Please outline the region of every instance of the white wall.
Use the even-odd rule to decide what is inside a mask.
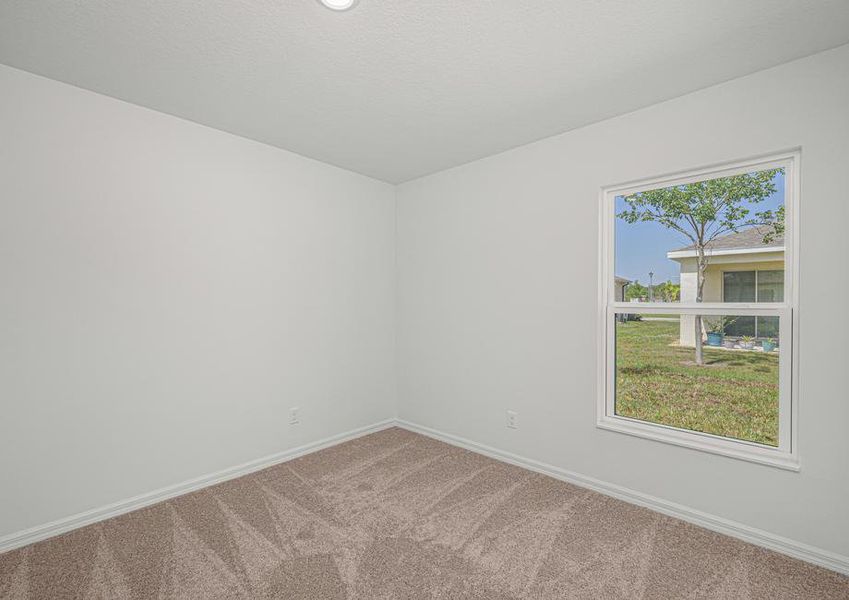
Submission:
[[[283,151],[5,67],[0,67],[0,487],[0,536],[255,459],[394,416],[394,187]],[[302,425],[287,425],[289,406],[301,406]]]
[[[736,521],[833,552],[849,556],[849,521],[847,517],[849,438],[849,328],[844,310],[849,292],[846,173],[849,162],[849,45],[402,185],[398,188],[398,320],[399,416],[410,421]],[[795,473],[601,430],[595,427],[598,227],[599,189],[603,186],[798,147],[802,149],[799,443],[803,470]],[[519,411],[519,430],[506,429],[504,412],[508,408]]]
[[[0,66],[0,536],[388,418],[394,414],[396,373],[402,418],[849,556],[848,478],[849,429],[849,326],[839,310],[849,295],[849,274],[840,259],[849,253],[843,225],[849,217],[844,176],[849,154],[849,47],[845,47],[402,185],[397,190],[397,238],[391,186],[273,148]],[[600,186],[794,147],[802,146],[800,474],[595,429],[598,193]],[[302,407],[302,425],[289,427],[287,411],[293,404]],[[519,411],[519,430],[503,426],[507,407]]]

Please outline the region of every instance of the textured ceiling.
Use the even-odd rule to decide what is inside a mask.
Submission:
[[[849,42],[849,0],[419,0],[361,0],[354,10],[341,13],[329,11],[313,0],[0,0],[0,62],[274,145],[391,182],[400,182]]]

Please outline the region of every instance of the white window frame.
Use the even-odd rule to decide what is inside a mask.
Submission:
[[[601,188],[600,198],[599,333],[597,427],[608,430],[798,472],[800,465],[798,447],[798,284],[799,178],[800,150],[789,151]],[[615,198],[643,191],[775,168],[785,168],[785,241],[784,248],[785,276],[784,303],[633,303],[616,301],[614,276],[615,246]],[[615,351],[616,313],[643,313],[760,316],[776,316],[780,317],[779,334],[781,349],[779,356],[779,443],[777,447],[628,418],[615,414]]]

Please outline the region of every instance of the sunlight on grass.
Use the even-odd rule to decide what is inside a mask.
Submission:
[[[755,352],[730,351],[711,348],[705,348],[705,367],[692,365],[694,350],[671,345],[678,340],[679,325],[678,321],[632,321],[616,325],[616,414],[640,420],[774,446],[778,446],[778,356]]]

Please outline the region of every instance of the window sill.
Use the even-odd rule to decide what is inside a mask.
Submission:
[[[750,462],[796,472],[800,471],[800,463],[797,455],[764,445],[743,441],[733,440],[706,433],[693,432],[662,425],[649,423],[624,417],[606,415],[599,417],[597,424],[598,428],[670,444]]]

